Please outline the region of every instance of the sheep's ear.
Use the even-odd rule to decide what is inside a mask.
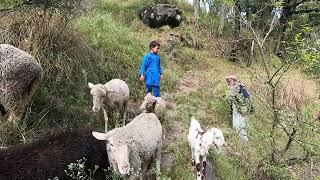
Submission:
[[[89,82],[88,85],[91,90],[94,86],[95,85]]]
[[[153,101],[157,102],[159,100],[155,97],[153,97]]]
[[[154,107],[157,103],[157,100],[155,98],[152,103]]]
[[[151,96],[151,93],[150,92],[148,93],[147,94],[144,98],[144,100],[148,100],[149,96]]]
[[[101,140],[107,140],[107,134],[105,133],[101,133],[93,131],[92,134],[96,139]]]

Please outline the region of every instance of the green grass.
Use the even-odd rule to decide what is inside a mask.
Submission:
[[[216,170],[220,179],[230,180],[233,179],[237,179],[246,180],[250,179],[249,177],[244,174],[246,173],[242,171],[244,170],[240,167],[241,163],[240,161],[236,159],[230,158],[226,156],[216,154],[214,151],[210,151],[210,156],[214,159]]]
[[[183,144],[179,143],[179,146],[177,146],[174,152],[176,154],[176,158],[173,166],[171,172],[169,172],[169,177],[173,179],[182,180],[190,180],[194,179],[194,176],[192,172],[190,172],[190,168],[191,162],[189,156],[189,147],[187,143],[185,141]]]
[[[80,31],[84,33],[87,36],[89,45],[96,49],[102,50],[102,55],[106,60],[100,65],[103,67],[103,71],[108,75],[105,79],[119,78],[124,80],[128,83],[131,90],[131,95],[134,99],[141,96],[141,88],[141,84],[138,80],[138,72],[143,54],[147,52],[147,42],[151,41],[148,39],[140,39],[136,38],[134,34],[131,30],[120,23],[116,22],[112,15],[107,13],[94,13],[94,14],[83,17],[78,20],[77,25]]]

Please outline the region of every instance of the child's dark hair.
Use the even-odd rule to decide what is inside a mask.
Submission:
[[[150,49],[156,47],[156,46],[160,47],[160,43],[156,41],[151,41],[149,45]]]

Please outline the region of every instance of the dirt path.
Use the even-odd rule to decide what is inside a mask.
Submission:
[[[172,147],[176,146],[177,142],[181,142],[186,140],[187,134],[186,130],[183,127],[183,126],[182,122],[178,121],[172,121],[175,123],[169,124],[171,125],[165,127],[165,137],[163,142],[163,146],[161,162],[161,169],[165,171],[165,172],[169,172],[171,169],[175,161],[176,157],[174,153],[172,151]]]
[[[175,96],[176,97],[182,96],[183,95],[187,95],[191,92],[197,91],[197,90],[201,85],[202,87],[202,81],[201,83],[200,77],[196,76],[198,75],[190,71],[189,71],[187,72],[186,72],[177,85]]]
[[[161,169],[165,172],[169,172],[173,166],[176,159],[176,155],[172,152],[171,148],[181,142],[186,142],[187,140],[188,129],[186,129],[184,124],[180,121],[173,120],[165,126],[165,138],[163,143],[163,147],[161,163]],[[176,91],[174,95],[175,99],[181,96],[185,96],[192,92],[197,91],[198,88],[202,86],[201,78],[196,74],[190,71],[186,72],[180,82],[177,83]],[[217,180],[217,174],[215,169],[213,160],[210,158],[207,159],[206,178],[208,180]],[[190,165],[189,169],[195,174],[196,173],[194,167]],[[190,155],[191,157],[191,152]],[[190,157],[185,157],[188,158]]]

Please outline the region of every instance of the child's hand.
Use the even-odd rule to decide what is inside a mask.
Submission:
[[[163,75],[161,75],[161,80],[164,80],[165,79]]]
[[[139,79],[140,81],[144,81],[145,79],[144,75],[141,75]]]

